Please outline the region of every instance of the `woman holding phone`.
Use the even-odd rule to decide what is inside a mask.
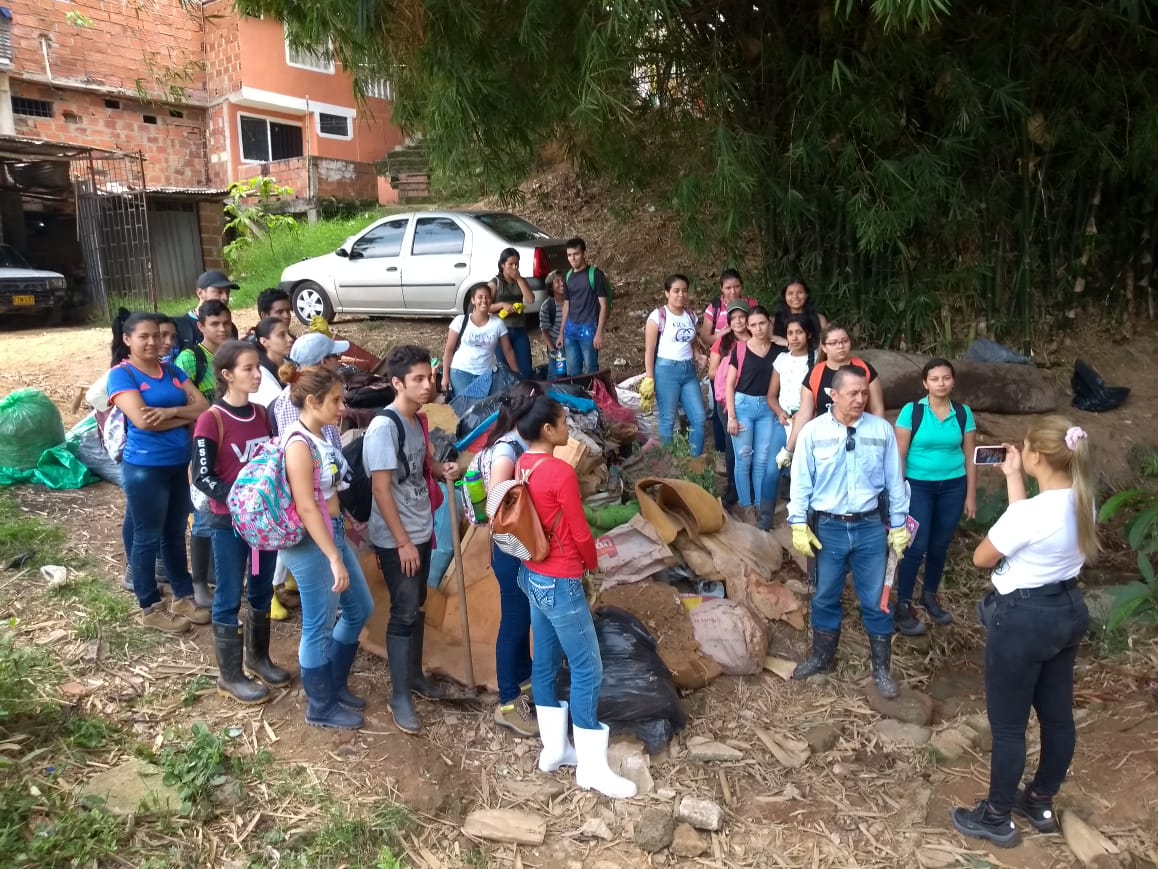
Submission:
[[[1032,423],[1021,448],[1005,443],[1006,456],[1000,468],[1006,479],[1009,506],[974,552],[974,565],[991,569],[994,589],[978,608],[987,632],[985,651],[985,696],[993,740],[989,793],[974,808],[954,808],[951,822],[959,832],[1004,847],[1015,847],[1020,837],[1011,816],[1015,812],[1041,833],[1059,831],[1052,801],[1064,780],[1074,754],[1076,737],[1073,713],[1073,670],[1079,646],[1089,626],[1089,613],[1078,587],[1078,573],[1099,553],[1094,502],[1095,482],[1088,433],[1061,416],[1048,416]],[[1040,754],[1036,772],[1027,786],[1019,787],[1026,759],[1026,730],[1032,707],[1040,724]],[[1022,471],[1035,480],[1040,494],[1028,498]]]

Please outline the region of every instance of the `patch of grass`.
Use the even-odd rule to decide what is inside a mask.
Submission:
[[[182,706],[186,708],[193,706],[201,696],[211,690],[214,684],[212,680],[203,675],[198,675],[187,684],[181,699]]]
[[[71,802],[68,792],[46,781],[30,781],[18,775],[11,775],[0,781],[0,866],[75,866],[104,865],[108,858],[121,852],[131,835],[128,827],[119,819],[99,809],[81,807]]]
[[[80,608],[74,619],[74,626],[80,638],[90,640],[133,626],[132,615],[136,607],[134,601],[130,597],[111,588],[107,583],[92,576],[53,590],[52,595],[57,598],[74,603]]]
[[[490,855],[483,847],[475,847],[464,853],[462,857],[463,864],[467,866],[478,867],[478,869],[484,869],[490,865]]]
[[[64,531],[60,528],[23,513],[15,499],[10,493],[0,493],[0,565],[5,564],[20,554],[31,551],[33,554],[25,566],[36,567],[46,563],[60,563],[60,550],[66,539]]]
[[[108,739],[119,731],[116,727],[102,719],[86,716],[77,716],[68,719],[65,723],[64,730],[66,743],[73,747],[88,750],[93,750],[103,747]]]
[[[379,807],[367,818],[353,818],[338,806],[330,806],[325,823],[296,842],[279,848],[282,867],[307,867],[336,865],[340,864],[352,867],[372,867],[376,869],[399,869],[407,865],[397,853],[403,850],[400,836],[411,824],[411,815],[403,806],[384,805]],[[265,837],[269,844],[280,844],[269,840],[281,836],[280,831],[273,831]]]
[[[176,788],[182,800],[182,812],[207,809],[212,803],[215,789],[265,768],[273,760],[269,752],[261,752],[251,759],[229,753],[229,744],[241,734],[240,728],[230,728],[218,734],[212,733],[204,724],[193,724],[188,739],[180,743],[167,746],[157,761],[163,772],[163,783]]]
[[[710,493],[716,494],[717,476],[714,471],[714,465],[710,462],[711,456],[706,447],[702,456],[693,458],[690,451],[690,443],[687,435],[681,432],[673,434],[673,439],[670,445],[662,448],[668,452],[672,458],[674,465],[679,469],[681,477],[698,485]]]
[[[12,631],[14,621],[0,625],[0,734],[28,719],[34,719],[59,712],[59,704],[46,692],[60,681],[62,673],[54,657],[45,648],[19,645]]]

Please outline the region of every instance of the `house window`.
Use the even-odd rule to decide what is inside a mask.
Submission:
[[[465,233],[453,219],[445,217],[424,217],[417,220],[412,247],[412,255],[455,254],[463,253],[465,243]]]
[[[331,47],[329,43],[322,49],[292,46],[287,39],[285,44],[286,50],[286,63],[290,66],[328,74],[334,73],[334,63]]]
[[[242,115],[239,119],[242,159],[246,162],[267,162],[300,157],[304,154],[302,127],[271,121],[267,119]]]
[[[351,120],[350,116],[320,112],[317,114],[318,124],[318,132],[320,136],[330,138],[348,139],[352,138],[351,129]]]
[[[54,115],[52,102],[44,100],[15,97],[11,97],[11,105],[13,114],[29,117],[52,118]]]
[[[387,101],[393,101],[392,85],[390,81],[381,77],[380,79],[365,80],[363,83],[363,92],[367,98],[375,98]]]

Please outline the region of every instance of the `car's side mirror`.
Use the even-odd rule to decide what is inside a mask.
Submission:
[[[344,258],[349,257],[349,254],[344,247],[336,250],[335,255],[339,256]]]
[[[365,254],[360,250],[355,249],[348,253],[348,258],[351,260],[355,260],[359,259],[364,258]]]

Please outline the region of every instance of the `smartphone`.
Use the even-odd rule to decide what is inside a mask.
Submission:
[[[984,465],[1000,465],[1005,461],[1006,455],[1006,448],[1003,446],[979,446],[975,448],[974,457],[974,463],[979,466]]]

